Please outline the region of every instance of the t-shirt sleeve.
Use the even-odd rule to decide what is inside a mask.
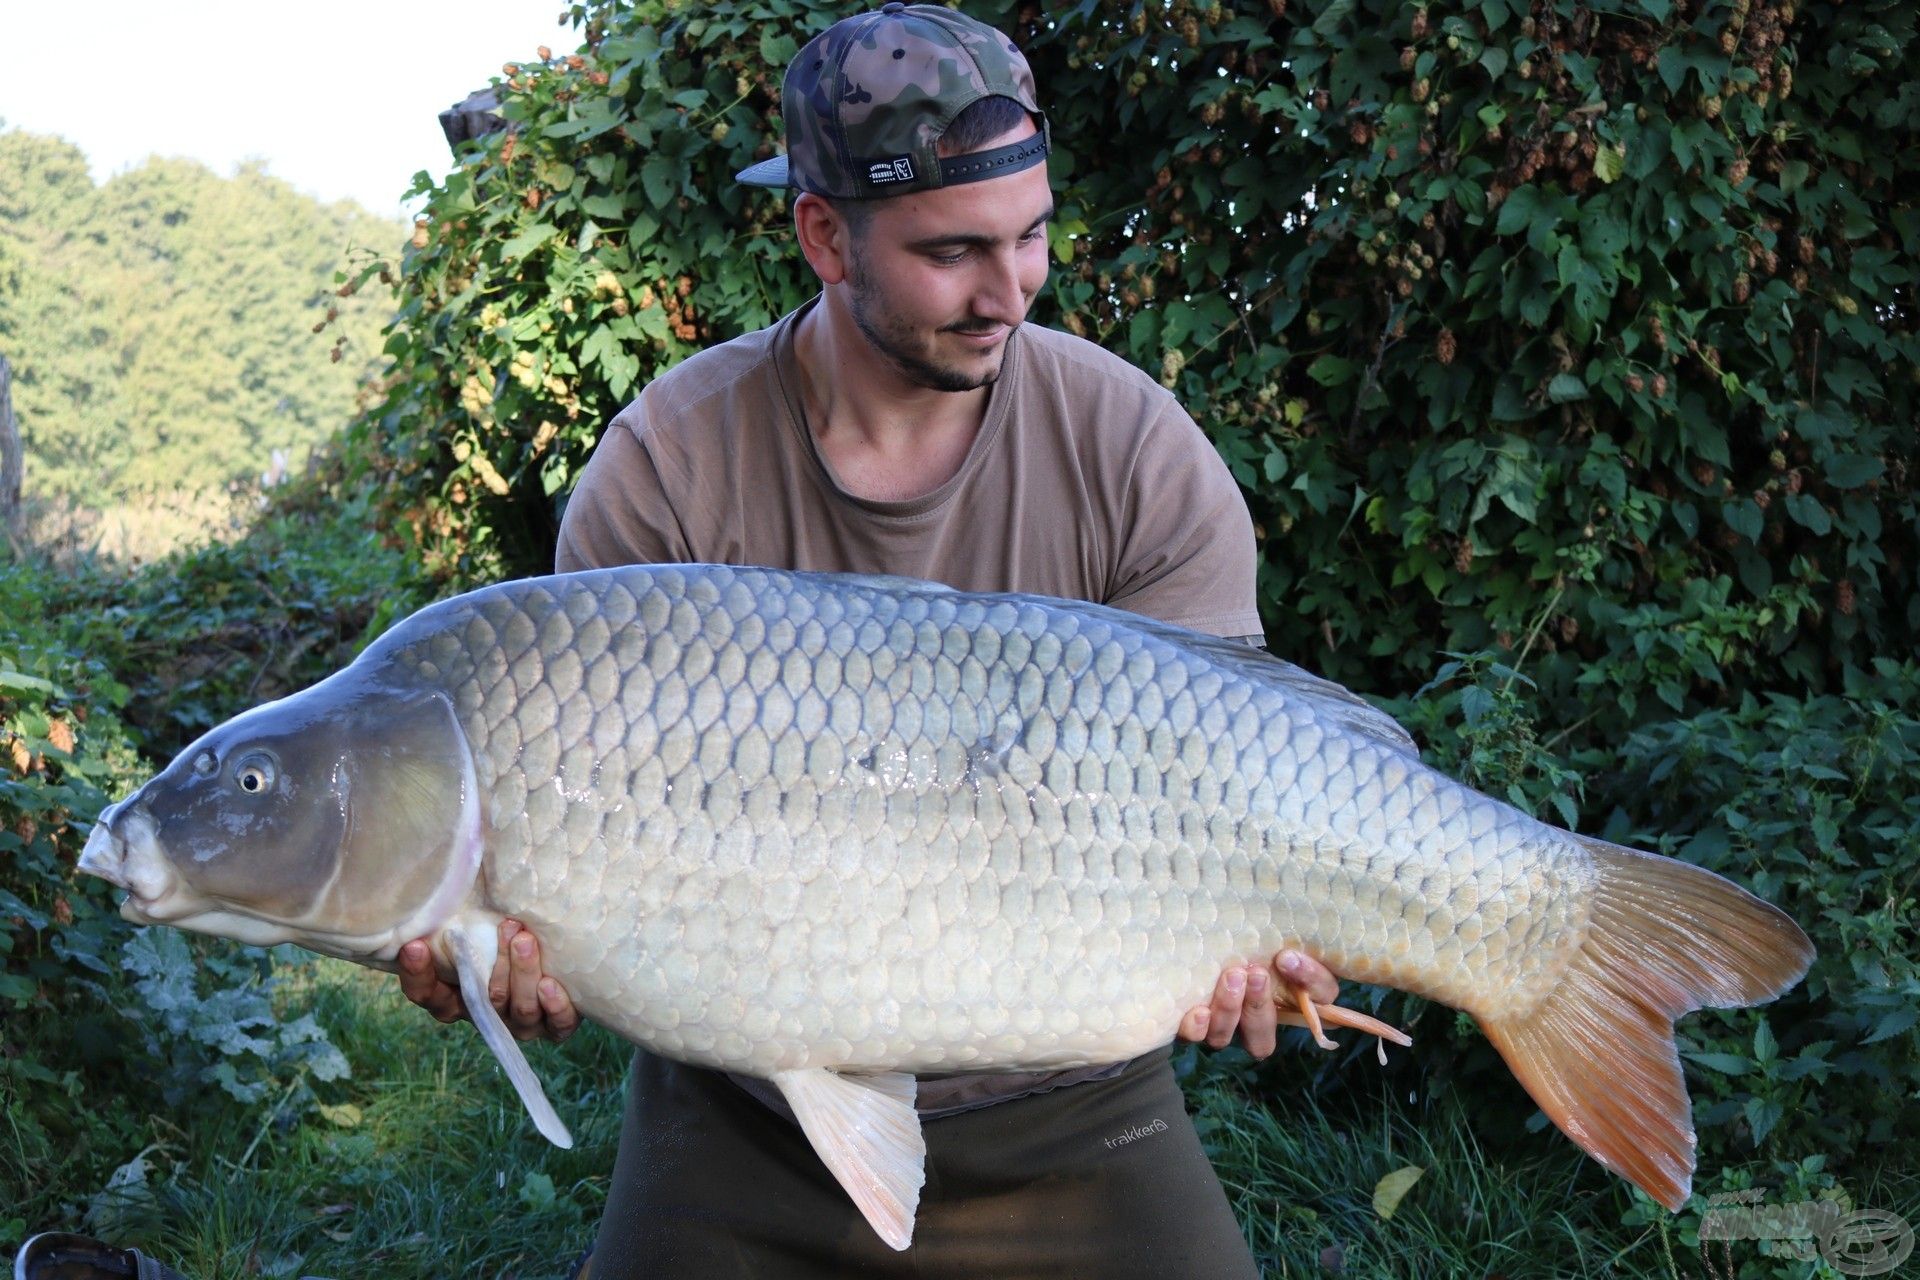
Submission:
[[[659,468],[633,424],[642,407],[635,403],[614,419],[590,458],[564,510],[554,559],[557,573],[638,563],[683,563],[693,560]]]
[[[1219,636],[1261,635],[1255,592],[1256,552],[1252,522],[1240,490],[1209,440],[1183,409],[1171,403],[1143,437],[1126,483],[1128,514],[1114,586],[1106,604]]]

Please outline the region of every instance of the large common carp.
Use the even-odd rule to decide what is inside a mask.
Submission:
[[[405,941],[427,935],[544,1134],[564,1144],[568,1135],[485,994],[501,918],[523,920],[539,937],[545,966],[586,1014],[662,1055],[774,1081],[822,1158],[887,1242],[906,1247],[924,1171],[913,1073],[1035,1069],[1123,1060],[1164,1044],[1225,967],[1296,946],[1347,978],[1399,987],[1472,1013],[1545,1113],[1584,1149],[1673,1209],[1688,1197],[1694,1142],[1672,1024],[1683,1011],[1767,1001],[1797,981],[1812,959],[1808,939],[1779,911],[1702,869],[1553,828],[1423,766],[1405,730],[1353,694],[1254,649],[1097,606],[1029,596],[967,594],[916,581],[712,566],[634,567],[504,583],[428,607],[397,625],[336,676],[214,728],[96,825],[80,866],[128,889],[123,914],[265,945],[284,941],[385,968]]]

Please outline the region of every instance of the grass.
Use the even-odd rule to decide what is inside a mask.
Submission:
[[[469,1027],[443,1027],[403,1002],[392,979],[333,960],[301,966],[281,990],[286,1017],[312,1011],[353,1065],[352,1079],[323,1085],[306,1105],[169,1107],[137,1090],[87,1101],[104,1122],[94,1137],[124,1146],[117,1155],[59,1166],[60,1177],[92,1181],[38,1189],[23,1230],[75,1229],[146,1250],[196,1280],[259,1276],[544,1278],[562,1276],[594,1235],[612,1169],[629,1048],[593,1026],[562,1048],[533,1045],[529,1057],[577,1138],[573,1151],[555,1149],[536,1135],[499,1070]],[[1539,1133],[1502,1158],[1482,1146],[1488,1101],[1444,1091],[1423,1099],[1361,1086],[1317,1100],[1304,1052],[1253,1071],[1239,1052],[1195,1056],[1186,1084],[1190,1109],[1267,1277],[1451,1278],[1706,1276],[1683,1221],[1650,1214],[1631,1226],[1634,1195],[1555,1132]],[[1856,1203],[1920,1217],[1913,1171],[1884,1170],[1855,1190]],[[1411,1165],[1424,1171],[1389,1219],[1374,1211],[1374,1187],[1385,1174]],[[1746,1245],[1742,1277],[1823,1275]],[[106,1170],[139,1154],[148,1172],[123,1195],[101,1195]]]
[[[1204,1069],[1188,1082],[1190,1109],[1266,1277],[1355,1277],[1618,1276],[1656,1273],[1658,1241],[1620,1225],[1631,1196],[1558,1135],[1542,1135],[1519,1163],[1489,1159],[1460,1098],[1447,1093],[1424,1101],[1386,1092],[1322,1101],[1304,1093],[1290,1098],[1270,1087],[1257,1097],[1225,1071]],[[1373,1209],[1375,1187],[1385,1175],[1408,1166],[1423,1171],[1388,1219]],[[1271,1075],[1297,1075],[1283,1062]]]
[[[273,1106],[202,1108],[179,1114],[137,1097],[96,1100],[100,1106],[147,1113],[146,1180],[121,1197],[88,1197],[96,1188],[69,1188],[64,1220],[27,1223],[27,1230],[79,1229],[148,1251],[196,1280],[246,1276],[559,1277],[593,1238],[613,1161],[629,1048],[591,1026],[564,1047],[530,1046],[529,1058],[565,1114],[577,1142],[570,1152],[550,1146],[533,1131],[498,1067],[468,1026],[443,1027],[401,1000],[393,979],[332,960],[305,967],[288,1004],[290,1015],[311,1009],[354,1066],[353,1079],[321,1087],[320,1104],[286,1115]]]

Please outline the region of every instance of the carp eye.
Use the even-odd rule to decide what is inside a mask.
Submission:
[[[235,782],[241,790],[251,795],[259,795],[268,792],[273,786],[275,775],[272,761],[264,755],[255,754],[247,757],[238,763],[234,775]]]

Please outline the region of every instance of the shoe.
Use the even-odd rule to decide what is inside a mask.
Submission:
[[[37,1235],[27,1240],[16,1257],[13,1274],[15,1280],[187,1280],[180,1273],[134,1250],[115,1248],[78,1234],[51,1232]]]

